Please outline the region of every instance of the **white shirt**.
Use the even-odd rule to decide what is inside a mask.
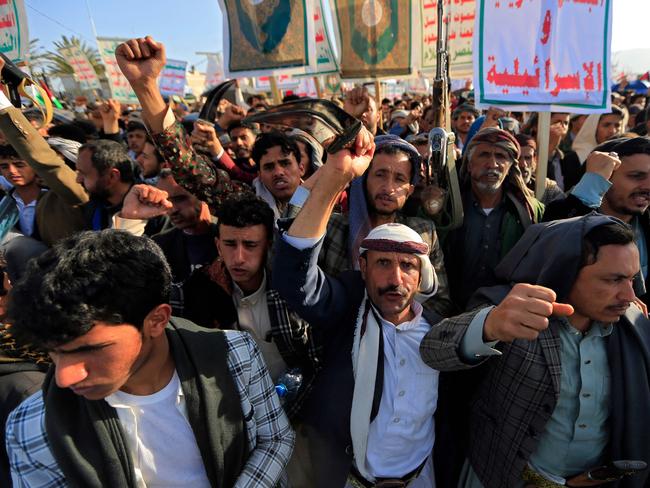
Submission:
[[[183,393],[178,375],[175,370],[173,376],[167,387],[151,395],[141,396],[118,391],[104,399],[116,410],[126,436],[133,462],[138,488],[167,487],[186,487],[209,488],[210,484],[206,474],[201,455],[189,422]]]
[[[376,478],[402,476],[414,470],[431,454],[435,439],[435,426],[433,417],[437,405],[439,372],[429,367],[422,361],[419,351],[420,342],[431,326],[422,316],[422,305],[413,301],[412,308],[416,315],[412,320],[396,326],[382,318],[381,323],[384,345],[383,392],[377,416],[370,425],[367,444],[366,461],[370,474]],[[414,488],[435,486],[432,463],[428,464],[417,480],[410,485]]]
[[[271,327],[266,294],[266,272],[258,290],[246,296],[237,284],[233,282],[233,300],[237,310],[239,329],[250,333],[261,351],[270,374],[274,382],[287,370],[287,366],[271,336]]]

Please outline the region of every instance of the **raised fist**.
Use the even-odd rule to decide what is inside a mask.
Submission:
[[[163,44],[155,42],[150,36],[143,38],[132,39],[120,44],[116,49],[115,54],[118,65],[126,78],[132,84],[144,85],[151,82],[155,83],[165,65],[166,61],[165,49]]]

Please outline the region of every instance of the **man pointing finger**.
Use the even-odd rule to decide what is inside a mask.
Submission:
[[[448,466],[457,479],[438,479],[438,486],[460,486],[464,488],[538,486],[587,486],[576,483],[597,468],[622,459],[650,462],[650,424],[646,421],[650,406],[650,323],[635,303],[635,281],[641,266],[632,228],[616,218],[592,213],[587,216],[531,226],[494,271],[500,282],[509,284],[479,289],[470,302],[470,312],[442,321],[425,336],[419,349],[425,363],[441,372],[438,417],[437,445],[445,445],[445,453],[436,453],[435,464]],[[642,487],[648,480],[647,472],[630,476],[619,486]],[[473,371],[458,371],[482,365]]]

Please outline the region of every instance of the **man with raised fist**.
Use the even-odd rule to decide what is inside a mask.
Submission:
[[[479,289],[470,302],[471,312],[443,321],[425,336],[419,349],[426,364],[441,371],[439,414],[446,419],[435,441],[446,451],[435,453],[447,460],[448,472],[460,477],[460,487],[597,486],[580,484],[590,470],[623,458],[650,462],[650,424],[646,421],[650,406],[650,324],[635,302],[635,278],[639,272],[639,254],[631,227],[616,218],[593,213],[587,216],[531,226],[494,272],[503,285]],[[620,486],[643,487],[649,475],[645,473],[629,477]],[[439,480],[438,486],[452,486],[454,479]],[[474,371],[457,371],[479,365]],[[460,399],[465,392],[465,405]]]

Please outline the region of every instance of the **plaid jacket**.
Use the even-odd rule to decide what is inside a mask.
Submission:
[[[231,181],[227,173],[215,167],[208,158],[194,151],[191,144],[190,139],[183,126],[180,122],[176,122],[161,133],[153,134],[152,138],[156,146],[163,156],[164,160],[171,166],[172,173],[177,183],[208,205],[212,214],[229,195],[245,192],[252,192],[251,188],[240,182]]]
[[[429,246],[430,250],[429,258],[436,272],[439,284],[438,291],[436,295],[423,304],[425,308],[432,310],[443,316],[448,316],[454,311],[449,294],[448,281],[444,263],[444,258],[436,232],[434,223],[430,220],[417,217],[408,217],[397,213],[396,223],[404,224],[417,232]],[[341,272],[354,268],[348,249],[349,225],[347,216],[341,214],[333,213],[330,218],[322,249],[319,258],[319,266],[325,273],[335,277],[339,276]]]
[[[559,394],[561,372],[560,353],[560,342],[556,320],[551,318],[549,328],[543,331],[535,341],[516,340],[511,343],[501,343],[496,346],[503,354],[483,362],[480,379],[470,405],[469,424],[469,447],[467,455],[474,470],[486,488],[519,486],[522,472],[530,456],[535,452],[539,438],[555,407]],[[442,373],[470,368],[476,364],[467,364],[461,360],[458,353],[461,341],[468,327],[478,310],[440,321],[423,339],[420,350],[424,362]],[[464,382],[463,387],[470,388],[470,382]]]
[[[227,331],[226,336],[229,349],[228,365],[238,390],[244,415],[250,454],[245,466],[235,486],[239,488],[275,487],[280,479],[293,449],[294,434],[281,407],[273,384],[254,340],[246,333]],[[42,392],[38,392],[23,402],[10,416],[7,422],[6,444],[10,460],[13,483],[16,488],[43,488],[66,487],[67,483],[51,452],[44,424],[45,413]]]

